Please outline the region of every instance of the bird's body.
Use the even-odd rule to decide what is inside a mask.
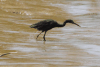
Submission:
[[[44,41],[47,41],[45,39],[45,35],[47,31],[55,27],[62,27],[66,25],[66,23],[70,23],[75,24],[78,26],[80,26],[72,21],[74,20],[67,20],[62,24],[60,24],[55,21],[51,19],[46,19],[48,20],[44,20],[37,23],[31,25],[30,28],[34,28],[40,31],[43,31],[37,36],[36,40],[37,39],[39,35],[43,32],[45,32],[43,39],[44,37]]]
[[[32,25],[31,28],[34,28],[40,31],[47,31],[53,28],[58,26],[59,24],[55,21],[51,19],[47,19],[49,20],[44,20],[39,22]]]

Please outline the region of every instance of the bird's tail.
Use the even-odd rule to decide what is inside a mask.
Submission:
[[[30,28],[34,28],[34,24],[30,26]]]
[[[36,26],[37,25],[33,24],[29,27],[32,28],[36,28]]]

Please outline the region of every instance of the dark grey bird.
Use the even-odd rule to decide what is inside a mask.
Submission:
[[[74,22],[74,21],[70,19],[68,20],[64,20],[66,21],[62,24],[60,24],[55,21],[51,19],[46,19],[48,20],[44,20],[37,23],[31,25],[30,28],[34,28],[40,31],[43,31],[38,35],[37,36],[36,40],[42,32],[45,32],[43,37],[44,41],[46,41],[45,36],[47,31],[55,27],[63,27],[67,24],[65,23],[71,23],[76,25],[80,27],[81,26],[75,23]]]

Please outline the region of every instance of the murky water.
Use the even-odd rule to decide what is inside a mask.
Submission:
[[[99,32],[100,26],[100,4],[99,0],[76,0],[78,1],[72,0],[9,0],[11,1],[5,0],[0,0],[0,55],[1,55],[5,54],[4,56],[0,57],[0,67],[46,67],[100,67],[100,30]],[[43,41],[43,34],[44,36],[43,32],[36,41],[36,39],[37,35],[41,32],[35,29],[29,28],[30,25],[39,21],[43,20],[46,19],[53,19],[59,22],[59,23],[63,23],[66,19],[71,19],[75,22],[81,26],[81,27],[71,24],[66,24],[66,26],[62,28],[55,28],[47,32],[46,37],[46,42]],[[7,53],[11,53],[10,54],[6,54]]]

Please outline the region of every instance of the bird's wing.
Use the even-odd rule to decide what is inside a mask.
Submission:
[[[46,31],[55,27],[56,24],[57,26],[57,22],[53,20],[45,20],[41,21],[37,23],[33,24],[33,28],[44,31]]]

